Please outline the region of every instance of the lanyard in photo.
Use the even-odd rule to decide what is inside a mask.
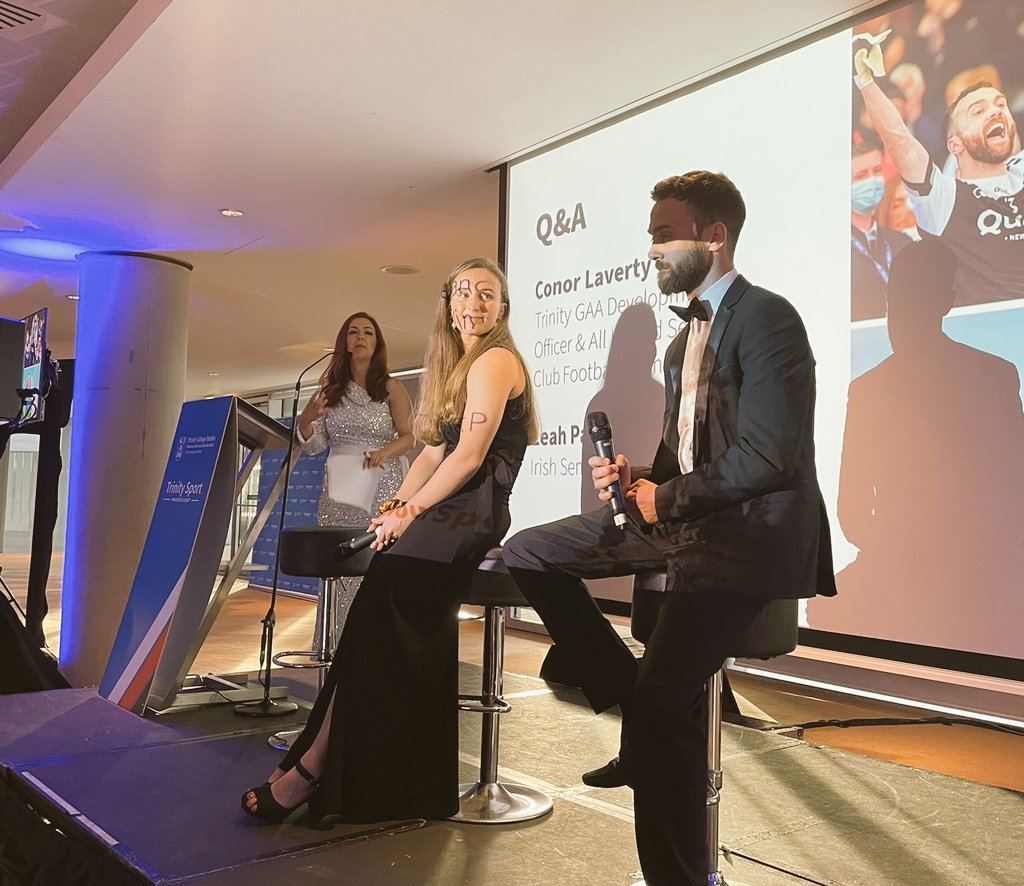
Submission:
[[[851,241],[854,248],[873,263],[883,283],[887,285],[889,277],[889,269],[893,256],[893,251],[891,245],[877,237],[876,242],[882,246],[884,250],[884,264],[879,262],[859,237],[851,234]]]

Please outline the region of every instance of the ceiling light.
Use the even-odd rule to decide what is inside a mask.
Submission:
[[[244,215],[243,211],[236,209],[225,208],[220,210],[220,214],[226,217],[233,218],[241,217]]]
[[[10,253],[32,258],[67,261],[72,261],[81,253],[86,251],[86,247],[79,244],[56,240],[52,240],[30,237],[7,237],[0,239],[0,250]]]
[[[380,268],[381,271],[389,274],[402,276],[413,275],[420,273],[420,268],[409,265],[385,265]]]
[[[67,296],[66,294],[66,299],[70,301],[78,301],[80,297],[78,294],[68,294]]]
[[[219,377],[220,373],[216,372],[210,372],[207,374],[211,377]]]

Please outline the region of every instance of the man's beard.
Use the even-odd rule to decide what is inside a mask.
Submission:
[[[711,253],[704,244],[700,244],[685,252],[677,261],[673,262],[668,270],[659,274],[658,283],[663,294],[691,293],[698,288],[710,272],[712,264]]]
[[[1004,163],[1013,154],[1016,141],[1017,132],[1015,124],[1007,120],[1006,132],[1007,134],[1006,145],[997,149],[989,146],[983,134],[964,141],[965,148],[970,157],[976,161],[983,163],[992,164]]]

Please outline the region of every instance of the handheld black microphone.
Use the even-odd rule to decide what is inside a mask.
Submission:
[[[610,424],[605,413],[600,410],[587,414],[587,429],[597,455],[609,459],[613,464],[615,458]],[[625,531],[628,518],[620,485],[617,481],[607,487],[612,496],[609,502],[613,515],[615,525]]]
[[[336,562],[341,562],[347,560],[355,554],[369,546],[378,536],[380,529],[374,532],[368,532],[339,544],[334,551],[334,558]]]

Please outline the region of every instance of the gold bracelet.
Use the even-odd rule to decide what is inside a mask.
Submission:
[[[407,503],[397,498],[392,498],[378,505],[378,513],[383,514],[389,511],[397,509],[405,505]]]

